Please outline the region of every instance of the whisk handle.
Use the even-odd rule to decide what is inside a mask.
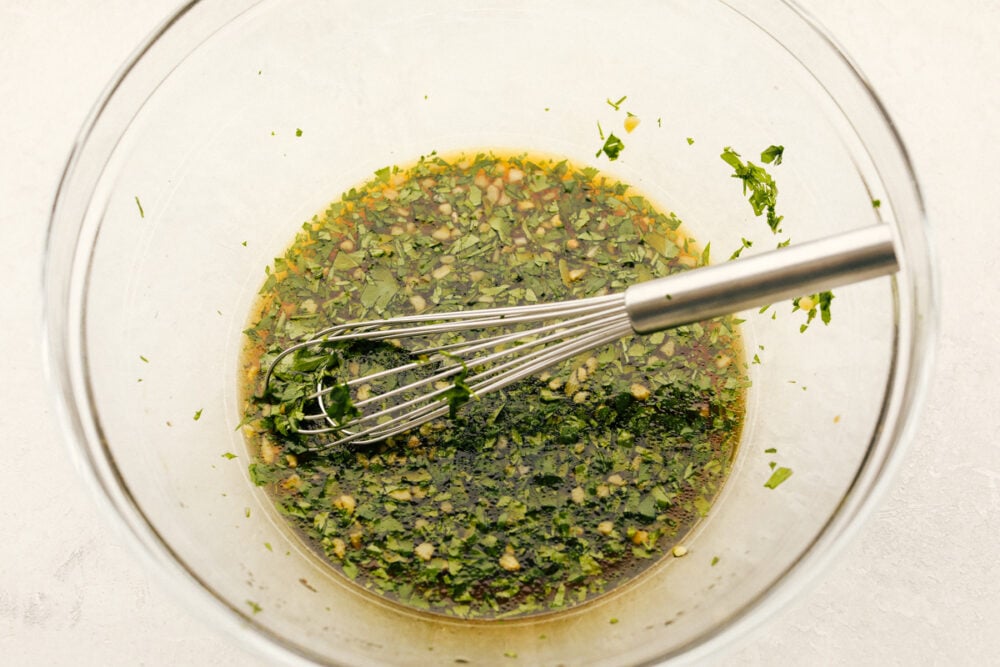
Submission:
[[[894,273],[899,268],[890,225],[880,224],[744,258],[681,273],[631,286],[625,291],[625,304],[633,329],[640,334],[646,334],[756,307]]]

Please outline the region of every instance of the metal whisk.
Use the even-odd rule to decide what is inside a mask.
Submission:
[[[398,346],[415,361],[332,384],[320,379],[310,397],[316,410],[301,421],[315,426],[296,428],[300,434],[335,434],[320,450],[347,443],[371,444],[410,430],[453,411],[452,396],[457,383],[470,395],[483,396],[584,352],[634,333],[646,334],[893,273],[899,269],[889,226],[879,225],[637,284],[620,293],[555,303],[429,314],[341,324],[318,332],[309,339],[282,350],[266,369],[263,386],[268,388],[280,363],[290,354],[310,348],[330,348],[357,341],[387,341]],[[377,394],[351,401],[358,414],[337,420],[328,405],[331,393],[339,387],[355,392],[363,385],[406,378],[419,372],[420,376]],[[413,346],[413,340],[462,331],[484,332],[469,341],[427,347]]]

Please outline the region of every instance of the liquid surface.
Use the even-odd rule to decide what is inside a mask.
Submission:
[[[744,415],[745,369],[736,323],[728,317],[644,337],[632,336],[461,407],[457,420],[442,419],[373,447],[336,447],[318,455],[307,450],[323,441],[287,433],[287,416],[274,396],[259,401],[261,367],[296,338],[338,322],[431,312],[563,300],[624,290],[628,285],[699,265],[704,259],[675,216],[658,212],[643,196],[591,169],[538,157],[483,154],[425,157],[411,167],[379,170],[374,180],[352,190],[307,224],[269,270],[246,332],[244,358],[247,441],[256,458],[250,472],[305,541],[342,574],[371,592],[411,607],[464,618],[495,618],[569,608],[616,588],[667,555],[710,508],[730,468]]]

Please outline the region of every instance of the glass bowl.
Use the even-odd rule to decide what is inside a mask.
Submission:
[[[196,609],[268,659],[346,665],[493,663],[614,665],[697,660],[725,646],[782,606],[835,557],[898,465],[927,381],[934,330],[933,275],[920,196],[905,150],[871,89],[835,44],[799,9],[787,2],[633,2],[626,8],[602,2],[373,3],[205,0],[188,4],[150,36],[108,87],[82,130],[60,186],[51,221],[45,275],[48,368],[71,449],[115,522],[127,529],[145,563]],[[267,266],[303,222],[381,167],[431,153],[485,148],[538,151],[593,165],[642,191],[686,222],[692,234],[722,258],[746,236],[760,240],[748,253],[772,247],[773,238],[753,213],[719,153],[728,145],[752,160],[771,143],[785,146],[784,162],[770,167],[781,187],[779,207],[794,243],[880,222],[893,226],[902,266],[900,274],[836,290],[833,321],[802,332],[788,304],[742,315],[751,378],[747,420],[734,470],[714,508],[686,539],[687,557],[667,559],[631,584],[569,612],[506,621],[462,621],[419,613],[373,598],[334,573],[294,536],[246,472],[251,458],[238,431],[237,369],[242,330]],[[609,131],[624,138],[625,148],[617,162],[595,154]],[[766,488],[773,463],[795,471],[779,488]],[[642,121],[632,134],[620,128],[626,110]]]

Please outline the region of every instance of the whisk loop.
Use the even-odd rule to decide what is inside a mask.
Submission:
[[[307,340],[288,347],[273,359],[264,376],[264,386],[269,387],[283,359],[297,352],[315,347],[333,349],[357,341],[396,343],[403,339],[409,343],[399,351],[415,360],[332,384],[322,377],[306,400],[315,402],[318,411],[304,415],[302,421],[316,425],[296,429],[302,435],[337,434],[323,449],[351,442],[358,445],[373,444],[454,412],[458,404],[504,387],[593,348],[618,340],[632,332],[623,293],[568,302],[420,315],[338,325],[321,331]],[[340,387],[346,387],[353,397],[351,403],[359,415],[344,421],[329,410],[328,397]],[[431,346],[412,345],[414,341],[460,332],[485,332],[469,340]],[[403,377],[411,380],[367,398],[359,389],[385,379]],[[488,331],[499,328],[503,331],[487,336]],[[533,325],[529,330],[519,325]]]

